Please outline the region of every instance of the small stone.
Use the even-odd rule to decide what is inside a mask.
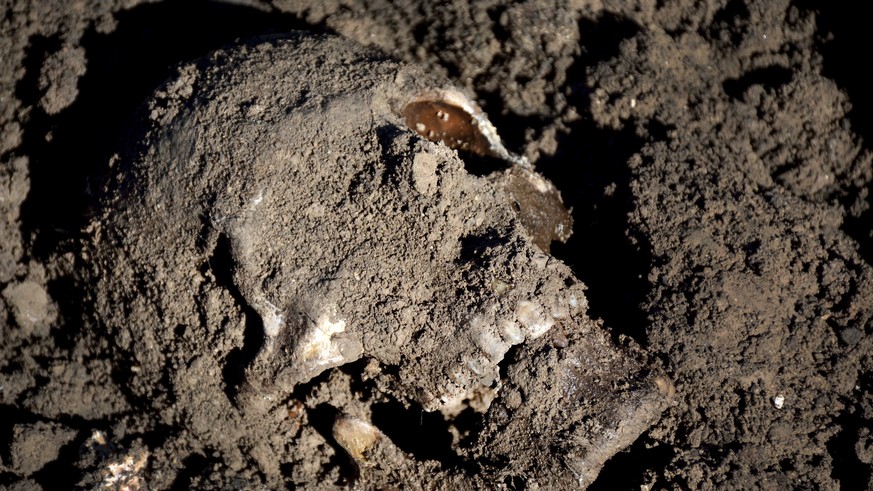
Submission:
[[[512,289],[512,285],[508,282],[500,279],[494,279],[491,283],[491,289],[498,295],[502,295],[506,293]]]
[[[782,409],[784,405],[785,399],[783,395],[779,394],[780,395],[776,395],[773,399],[773,404],[776,409]]]
[[[47,325],[52,320],[53,308],[49,297],[44,287],[38,283],[30,280],[12,284],[3,289],[2,295],[11,308],[16,321],[20,327],[29,333],[36,328]]]

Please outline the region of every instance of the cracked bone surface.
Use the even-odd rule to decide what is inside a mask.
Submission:
[[[243,421],[273,412],[300,386],[328,369],[368,357],[387,369],[379,382],[391,395],[450,415],[484,395],[485,429],[473,449],[491,462],[516,462],[525,448],[548,449],[552,463],[524,471],[542,483],[587,483],[607,458],[631,443],[665,408],[669,384],[611,344],[608,334],[586,316],[584,288],[566,265],[542,251],[553,238],[566,238],[570,215],[551,218],[538,210],[537,229],[548,228],[545,238],[524,227],[524,209],[540,188],[552,210],[561,202],[552,184],[522,166],[481,178],[467,173],[458,152],[408,126],[404,106],[436,88],[456,95],[461,93],[419,69],[333,36],[293,35],[215,53],[201,63],[186,66],[149,101],[140,142],[120,158],[103,200],[103,214],[93,225],[95,270],[101,279],[96,299],[101,320],[115,332],[119,346],[135,355],[140,386],[192,382],[163,373],[177,364],[190,368],[192,358],[199,358],[216,378],[202,385],[227,385],[238,413],[226,421]],[[495,465],[481,467],[489,475],[511,475],[513,471]],[[499,365],[517,344],[506,376],[502,380]],[[532,185],[506,184],[528,176]],[[390,484],[387,476],[371,476],[374,481]],[[270,453],[257,441],[258,457]],[[489,133],[489,149],[501,144]],[[262,430],[247,422],[250,435]],[[223,431],[205,427],[203,435]]]

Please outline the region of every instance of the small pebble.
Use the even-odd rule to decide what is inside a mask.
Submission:
[[[775,407],[775,408],[780,409],[784,406],[784,403],[785,399],[783,395],[779,394],[780,395],[776,395],[773,399],[773,403]]]

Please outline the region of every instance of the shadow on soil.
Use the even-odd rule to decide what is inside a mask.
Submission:
[[[863,16],[859,16],[856,11],[837,2],[825,2],[818,0],[800,0],[795,2],[798,7],[817,12],[816,19],[820,46],[819,49],[823,56],[825,76],[835,81],[839,87],[848,94],[852,108],[848,115],[852,128],[863,140],[863,147],[870,152],[873,141],[873,93],[870,89],[872,79],[866,70],[858,70],[857,48],[869,45],[870,36],[868,20]],[[861,254],[868,264],[873,264],[873,201],[873,182],[866,185],[868,209],[858,216],[848,217],[842,229],[859,243]]]

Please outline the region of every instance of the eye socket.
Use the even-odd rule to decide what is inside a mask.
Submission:
[[[401,112],[407,126],[421,136],[431,141],[445,144],[451,148],[469,152],[482,156],[495,157],[529,169],[530,165],[525,157],[510,153],[504,146],[495,129],[478,105],[460,92],[452,89],[426,91],[420,94],[404,106]]]
[[[452,148],[467,151],[481,155],[491,155],[491,145],[487,138],[479,129],[475,118],[460,107],[451,104],[445,101],[435,100],[420,100],[411,102],[404,107],[403,113],[407,126],[423,137],[434,142],[441,142]]]

